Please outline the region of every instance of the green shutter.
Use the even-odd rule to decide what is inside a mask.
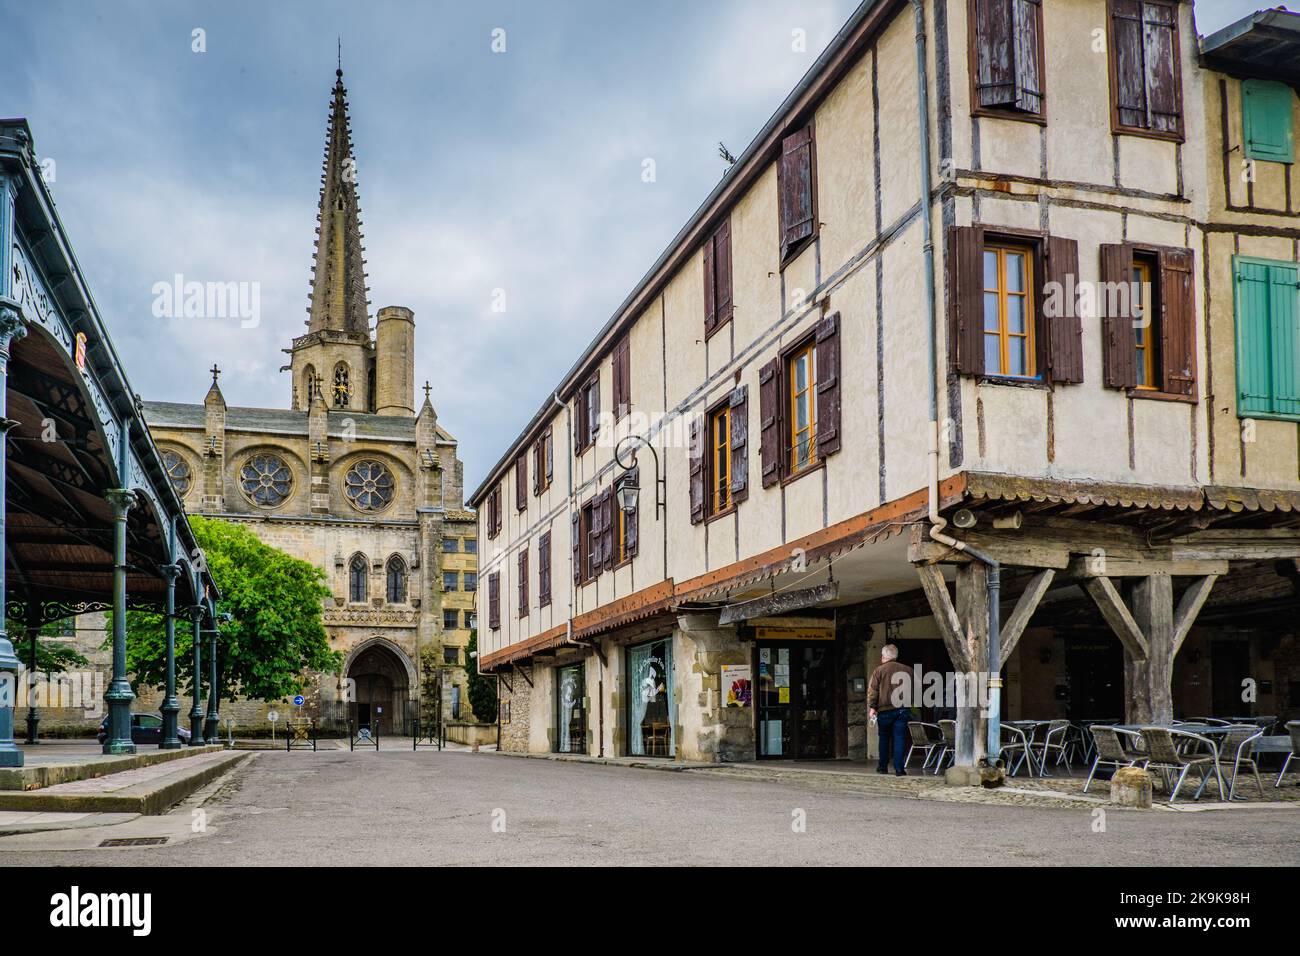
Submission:
[[[1242,81],[1242,107],[1246,157],[1258,160],[1291,163],[1294,159],[1293,128],[1293,94],[1291,88],[1284,83],[1251,79]]]
[[[1234,258],[1236,300],[1238,413],[1243,417],[1258,415],[1300,417],[1300,288],[1300,265]]]

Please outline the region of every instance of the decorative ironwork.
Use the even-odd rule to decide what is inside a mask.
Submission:
[[[345,492],[352,505],[362,511],[379,511],[391,505],[395,490],[395,480],[386,466],[375,460],[367,459],[356,462],[345,476]]]
[[[192,478],[190,466],[182,456],[173,451],[163,451],[162,459],[165,470],[177,494],[183,498],[191,488]]]
[[[263,507],[275,507],[287,500],[292,488],[292,473],[283,460],[274,455],[257,455],[247,461],[241,469],[240,475],[241,487],[245,495],[253,504]]]

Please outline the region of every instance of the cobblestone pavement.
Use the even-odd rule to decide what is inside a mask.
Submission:
[[[539,864],[752,865],[762,864],[903,866],[911,864],[1147,865],[1296,864],[1300,859],[1300,815],[1295,807],[1245,807],[1209,813],[1160,813],[1052,805],[1008,806],[920,799],[913,795],[844,790],[812,774],[800,779],[748,779],[704,771],[672,772],[457,752],[330,752],[257,753],[207,794],[201,808],[206,827],[193,833],[194,800],[163,817],[138,819],[129,825],[132,836],[148,835],[150,826],[169,839],[163,846],[95,849],[109,828],[0,838],[0,864],[139,865]]]

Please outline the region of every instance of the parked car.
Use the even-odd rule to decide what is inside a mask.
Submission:
[[[159,745],[162,740],[162,717],[155,714],[131,713],[131,734],[133,743]],[[107,739],[109,717],[105,715],[96,738],[102,745]],[[182,744],[188,744],[191,736],[190,730],[179,726],[177,734]]]

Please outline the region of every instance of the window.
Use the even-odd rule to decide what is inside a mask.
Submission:
[[[1195,391],[1195,327],[1197,321],[1194,302],[1193,255],[1190,249],[1139,246],[1127,243],[1102,245],[1098,304],[1103,320],[1103,369],[1107,387],[1129,390],[1136,397],[1156,397],[1191,398]]]
[[[539,607],[547,607],[551,602],[552,595],[551,576],[551,534],[548,530],[540,536],[538,546]]]
[[[464,586],[464,590],[468,592],[473,592],[477,590],[477,572],[465,571],[463,576]]]
[[[162,453],[162,462],[165,470],[178,496],[184,498],[191,486],[191,470],[187,461],[174,451],[168,450]]]
[[[599,402],[599,374],[597,373],[578,389],[575,399],[575,426],[574,445],[576,453],[580,454],[593,445],[599,432],[600,407]]]
[[[489,493],[486,499],[486,528],[489,539],[493,539],[500,533],[502,525],[501,500],[501,487],[498,483]]]
[[[334,380],[332,393],[334,406],[340,408],[349,408],[350,390],[350,374],[347,364],[339,363],[336,367],[334,373]]]
[[[1179,67],[1178,0],[1109,0],[1111,89],[1113,106],[1112,121],[1115,132],[1138,133],[1172,139],[1182,139],[1181,80]]]
[[[674,726],[675,715],[671,640],[662,640],[627,648],[626,671],[631,692],[627,694],[628,755],[636,756],[655,756],[670,757],[675,754]]]
[[[830,313],[818,322],[811,336],[761,368],[759,373],[761,430],[760,441],[763,486],[768,487],[781,480],[805,473],[840,448],[840,313]],[[743,462],[743,455],[736,456],[736,413],[733,405],[732,429],[733,433],[732,481],[734,502],[739,478],[737,466]]]
[[[489,575],[488,582],[488,594],[489,628],[494,631],[500,629],[500,601],[499,572],[494,572]]]
[[[522,618],[528,616],[529,592],[529,571],[528,550],[525,546],[518,553],[518,616]]]
[[[956,373],[1009,379],[1077,383],[1083,381],[1082,332],[1077,241],[1039,233],[994,233],[981,225],[949,228],[947,256],[949,299],[949,360]],[[1117,279],[1127,287],[1127,274]]]
[[[1238,416],[1300,419],[1300,288],[1300,267],[1297,263],[1234,257],[1237,340]]]
[[[464,553],[469,554],[477,554],[477,539],[472,537],[468,537],[464,539]]]
[[[443,571],[443,588],[444,592],[450,592],[458,590],[459,580],[457,571]]]
[[[730,226],[728,218],[722,222],[710,238],[706,240],[703,250],[704,293],[705,309],[705,331],[706,339],[722,325],[731,319],[733,312],[732,289],[732,268],[730,244]]]
[[[307,407],[310,407],[312,400],[319,392],[319,381],[313,365],[309,364],[305,366],[303,376],[303,388],[304,402]]]
[[[711,514],[719,514],[731,508],[730,473],[731,411],[730,405],[725,405],[710,415],[709,436],[710,457],[709,462],[709,498]]]
[[[387,582],[387,599],[389,604],[401,604],[406,602],[407,596],[407,585],[406,564],[400,556],[394,555],[388,561],[386,570]]]
[[[459,626],[459,612],[455,609],[444,609],[443,616],[443,628],[446,630],[457,629]]]
[[[459,549],[459,544],[458,539],[450,537],[442,537],[442,551],[445,553],[457,553]]]
[[[614,547],[613,535],[615,522],[614,515],[615,505],[611,488],[606,488],[582,506],[572,517],[572,542],[574,577],[575,583],[584,583],[594,579],[602,570],[613,565]]]
[[[1039,117],[1043,111],[1043,44],[1041,0],[973,0],[968,4],[973,61],[971,71],[973,88],[972,99],[976,113],[994,112],[1000,115]]]
[[[395,489],[395,481],[389,469],[381,462],[374,460],[359,460],[346,473],[344,481],[344,490],[347,498],[358,510],[371,512],[383,510],[392,502]]]
[[[477,616],[475,611],[465,611],[465,625],[467,629],[475,629],[477,626]]]
[[[553,452],[553,428],[549,425],[535,442],[533,450],[534,465],[533,470],[533,495],[539,495],[550,487],[552,481],[554,457]]]
[[[778,181],[780,229],[780,258],[783,266],[808,244],[817,234],[817,213],[814,134],[813,124],[809,122],[806,126],[783,138],[778,168]]]
[[[515,493],[516,509],[521,512],[527,509],[528,465],[528,455],[524,453],[518,456],[515,461]]]
[[[690,475],[692,523],[697,523],[711,516],[724,513],[747,498],[748,452],[747,437],[748,413],[747,386],[742,385],[733,390],[726,399],[708,411],[703,419],[692,423]],[[760,382],[770,372],[770,385],[775,388],[781,377],[770,363],[760,374]],[[774,417],[777,400],[774,393],[771,397]],[[775,430],[770,430],[770,436],[775,440]]]
[[[628,512],[618,506],[618,489],[627,484],[639,486],[639,466],[634,466],[622,475],[615,483],[610,505],[614,528],[613,545],[615,551],[613,562],[616,566],[632,559],[638,553],[639,535],[639,505]]]
[[[362,603],[368,600],[368,579],[369,571],[367,558],[359,554],[352,558],[349,567],[349,599],[351,603]]]
[[[1254,79],[1248,79],[1241,82],[1242,96],[1243,134],[1245,142],[1245,156],[1250,159],[1287,163],[1294,163],[1294,132],[1293,107],[1294,95],[1291,87],[1284,83]]]
[[[444,646],[443,651],[443,656],[444,664],[454,666],[459,666],[460,662],[460,648],[455,646]]]
[[[789,398],[789,443],[786,450],[789,472],[793,474],[816,464],[816,411],[814,403],[816,366],[816,343],[810,342],[796,350],[786,359],[787,390]]]
[[[983,290],[985,374],[1013,377],[1036,378],[1033,331],[1034,323],[1034,303],[1030,290],[1033,286],[1031,251],[1026,247],[986,246],[983,254],[984,266]]]
[[[291,470],[281,458],[275,455],[264,454],[250,457],[240,469],[240,479],[241,489],[250,502],[257,506],[269,508],[278,506],[288,499],[292,489],[293,479]]]
[[[611,356],[612,383],[615,420],[621,420],[630,410],[630,344],[626,334],[615,347]]]

